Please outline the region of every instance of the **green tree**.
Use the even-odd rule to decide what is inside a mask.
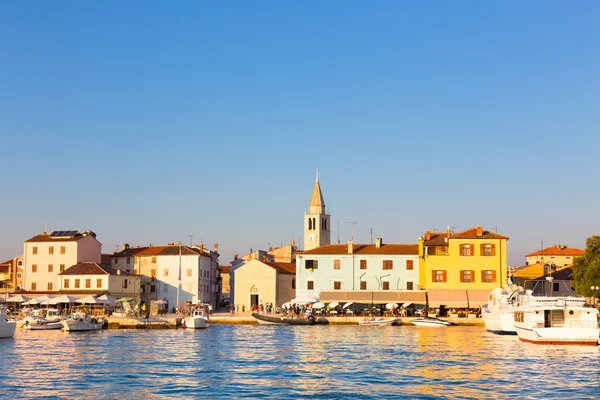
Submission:
[[[590,237],[586,241],[586,248],[582,256],[575,259],[573,265],[573,285],[577,294],[589,297],[596,297],[600,295],[599,291],[592,291],[591,286],[600,286],[600,235],[595,235]]]

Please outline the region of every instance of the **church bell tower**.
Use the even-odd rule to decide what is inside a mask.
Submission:
[[[317,170],[316,181],[313,190],[308,212],[305,212],[304,219],[304,250],[310,250],[321,246],[330,244],[330,215],[326,213],[323,197],[320,186],[318,174],[318,168]]]

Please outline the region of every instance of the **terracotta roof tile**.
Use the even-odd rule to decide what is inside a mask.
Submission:
[[[70,267],[58,275],[118,275],[117,270],[110,267],[106,265],[101,265],[97,263],[93,262],[81,262]],[[131,275],[125,271],[121,270],[120,275]]]
[[[76,241],[88,236],[88,234],[91,236],[96,237],[96,234],[92,231],[87,232],[79,233],[71,237],[51,237],[44,232],[29,239],[24,242],[59,242],[72,241]]]
[[[135,256],[179,256],[180,246],[178,245],[174,245],[172,246],[156,246],[148,247],[141,251],[135,254]],[[181,255],[197,255],[201,254],[199,248],[185,246],[181,246]]]
[[[566,246],[553,246],[545,249],[534,252],[526,255],[526,257],[539,256],[581,256],[584,252],[583,250],[574,248],[569,248]]]
[[[353,244],[353,255],[375,255],[379,254],[384,255],[418,255],[418,244],[382,244],[379,248],[374,244]],[[332,245],[327,245],[304,251],[302,255],[348,255],[348,244],[334,244]]]
[[[262,262],[265,264],[277,270],[278,272],[286,274],[291,274],[295,275],[296,273],[296,264],[294,263],[284,263],[266,262]]]
[[[113,257],[128,257],[136,255],[142,251],[143,251],[149,248],[146,246],[142,247],[134,247],[128,248],[119,252],[115,252],[112,256]]]
[[[430,236],[430,240],[424,240],[424,245],[431,246],[443,246],[448,244],[446,237],[450,240],[455,239],[466,239],[481,240],[504,239],[508,240],[509,237],[488,231],[478,227],[474,227],[464,231],[455,233],[441,232],[429,232]],[[481,236],[478,235],[478,229],[481,229]]]

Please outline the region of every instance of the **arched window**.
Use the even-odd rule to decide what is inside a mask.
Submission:
[[[309,224],[308,229],[311,230],[312,230],[312,218],[309,218]]]
[[[250,290],[250,293],[259,293],[259,291],[257,287],[255,286],[257,285],[253,285]]]
[[[317,230],[316,229],[316,218],[313,218],[313,229]]]

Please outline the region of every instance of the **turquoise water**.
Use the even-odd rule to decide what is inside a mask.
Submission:
[[[422,328],[414,327],[304,326],[214,325],[209,330],[108,330],[96,332],[65,333],[60,331],[33,332],[19,330],[14,339],[0,339],[0,398],[197,398],[240,397],[261,398],[379,398],[384,397],[411,398],[443,397],[448,398],[598,398],[600,383],[600,348],[584,346],[549,346],[521,343],[516,336],[499,336],[488,333],[479,327]]]

